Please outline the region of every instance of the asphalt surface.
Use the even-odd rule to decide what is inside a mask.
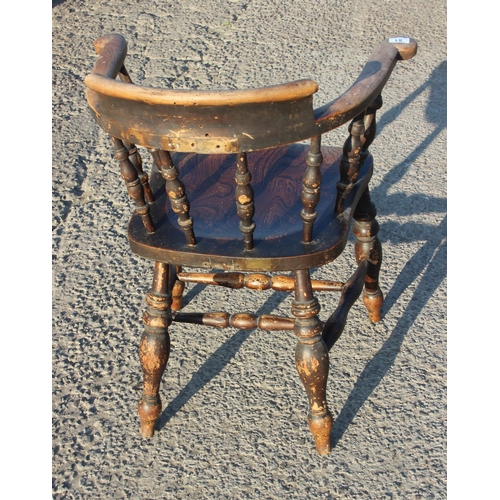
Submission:
[[[101,1],[67,0],[53,2],[53,443],[53,498],[212,499],[337,499],[437,499],[446,498],[446,131],[446,2],[420,0],[326,1],[228,0],[184,1],[117,0]],[[375,44],[392,35],[408,35],[420,43],[416,57],[397,65],[383,93],[384,104],[378,115],[378,135],[371,149],[376,161],[371,193],[377,207],[384,257],[380,283],[386,297],[381,324],[370,324],[361,300],[353,306],[343,335],[330,354],[328,401],[335,421],[332,436],[334,447],[329,456],[318,456],[306,423],[307,401],[294,364],[295,340],[291,332],[242,331],[175,324],[170,328],[172,351],[160,391],[164,407],[154,439],[140,438],[137,411],[141,377],[138,353],[144,298],[152,279],[152,264],[131,254],[125,230],[132,208],[111,152],[110,141],[94,122],[86,105],[83,81],[96,60],[92,41],[107,33],[121,33],[128,41],[127,69],[136,83],[182,89],[247,88],[312,77],[319,85],[315,107],[335,98],[353,84]],[[289,314],[292,297],[278,293],[196,286],[187,286],[187,311],[218,310]],[[345,280],[354,269],[353,238],[339,260],[313,272],[313,277]],[[341,146],[346,137],[347,125],[324,137],[324,144]],[[320,292],[323,321],[333,310],[337,298]],[[144,153],[145,168],[151,164]]]

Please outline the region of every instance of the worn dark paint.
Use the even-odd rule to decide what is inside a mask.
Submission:
[[[323,147],[321,197],[315,209],[317,213],[311,243],[302,243],[303,222],[300,216],[303,207],[301,197],[308,146],[299,144],[248,154],[248,167],[252,170],[255,212],[253,219],[256,228],[253,233],[254,247],[250,252],[246,250],[239,227],[240,221],[234,203],[234,181],[235,155],[217,156],[175,154],[171,158],[179,167],[189,199],[197,242],[196,246],[188,246],[177,223],[176,214],[169,209],[162,177],[154,172],[150,183],[157,200],[149,207],[156,231],[148,236],[138,215],[133,216],[129,223],[128,234],[132,250],[147,259],[185,266],[232,271],[284,271],[321,266],[335,259],[343,250],[347,241],[349,227],[357,201],[364,191],[372,175],[372,157],[368,157],[361,168],[358,181],[347,194],[344,213],[335,215],[333,208],[338,177],[338,160],[340,153],[339,148]]]
[[[329,366],[328,353],[343,331],[350,309],[361,293],[371,321],[379,321],[383,297],[378,281],[382,258],[375,207],[370,198],[368,186],[374,165],[368,149],[376,134],[376,112],[382,105],[381,92],[397,62],[415,56],[417,43],[391,44],[387,40],[376,46],[354,85],[338,98],[314,110],[312,96],[318,89],[313,80],[300,80],[282,85],[244,91],[204,92],[151,89],[134,85],[124,65],[127,43],[121,35],[105,35],[94,42],[99,57],[91,74],[86,79],[87,101],[98,124],[110,135],[123,179],[137,210],[129,222],[128,235],[132,252],[155,262],[153,284],[146,297],[147,307],[143,317],[144,329],[139,352],[145,385],[138,405],[142,436],[151,437],[162,406],[158,390],[170,353],[169,325],[174,321],[226,328],[277,330],[293,330],[297,338],[295,362],[309,400],[308,423],[320,455],[331,452],[330,434],[333,420],[326,401],[326,388]],[[241,312],[232,314],[225,312],[180,313],[185,282],[200,283],[229,287],[294,292],[290,318]],[[310,269],[327,264],[338,257],[345,247],[353,217],[357,270],[346,283],[310,279]],[[340,303],[325,324],[319,319],[320,306],[314,290],[341,291]],[[342,149],[321,146],[321,135],[351,120],[349,135]],[[151,150],[155,166],[150,180],[144,172],[138,146]],[[207,273],[184,272],[183,266],[227,271]],[[275,271],[293,272],[293,276],[263,274]],[[294,143],[311,138],[310,147]]]
[[[247,274],[235,272],[213,273],[194,273],[182,272],[178,274],[178,279],[184,282],[197,283],[220,286],[236,289],[245,287],[256,290],[265,290],[272,289],[276,291],[290,292],[295,290],[294,278],[291,276],[277,275],[273,276],[260,273],[253,273]],[[344,284],[338,281],[318,280],[311,280],[312,289],[318,291],[342,291]]]

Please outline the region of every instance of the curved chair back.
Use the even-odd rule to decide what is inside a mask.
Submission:
[[[319,88],[314,81],[306,79],[275,86],[245,90],[213,91],[172,90],[151,88],[132,84],[126,74],[121,72],[127,42],[119,35],[109,35],[98,40],[95,45],[100,56],[92,74],[85,79],[88,101],[98,124],[112,136],[134,144],[168,151],[210,154],[224,154],[260,150],[300,141],[311,137],[315,125],[312,96]],[[114,80],[118,74],[124,81]]]
[[[354,118],[350,128],[350,136],[344,146],[335,212],[340,214],[344,209],[345,197],[350,185],[356,181],[360,167],[368,155],[368,148],[375,135],[375,112],[381,105],[380,93],[398,60],[411,58],[416,52],[416,42],[410,38],[390,39],[378,45],[359,76],[350,89],[337,99],[314,110],[313,95],[319,87],[313,80],[305,79],[279,85],[248,90],[204,91],[157,89],[133,84],[124,65],[128,45],[122,35],[112,34],[97,39],[94,45],[99,57],[91,74],[86,77],[87,100],[97,122],[111,137],[129,194],[134,200],[147,233],[156,232],[147,205],[155,201],[135,145],[146,147],[152,152],[155,164],[165,180],[166,189],[188,245],[193,246],[197,243],[189,210],[190,204],[177,168],[171,159],[170,152],[208,154],[236,154],[235,198],[245,250],[253,250],[254,214],[254,193],[250,183],[251,175],[247,166],[247,152],[269,149],[311,139],[311,145],[304,174],[301,198],[303,206],[300,216],[303,222],[302,242],[309,243],[313,240],[313,224],[317,216],[321,179],[321,135]]]
[[[359,76],[350,89],[337,99],[314,110],[311,96],[319,89],[314,80],[304,79],[279,85],[248,90],[204,91],[160,89],[133,85],[123,65],[127,50],[127,43],[121,35],[113,34],[98,38],[94,45],[99,57],[91,74],[85,78],[88,102],[98,124],[113,137],[142,146],[170,151],[209,154],[224,154],[260,150],[300,141],[322,134],[347,122],[365,109],[377,98],[398,60],[411,58],[416,53],[417,43],[411,39],[390,39],[378,44]]]

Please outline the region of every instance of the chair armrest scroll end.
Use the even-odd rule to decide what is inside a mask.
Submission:
[[[404,36],[397,36],[386,39],[386,42],[394,46],[398,51],[400,60],[407,60],[413,58],[417,52],[418,45],[416,40],[412,38]]]
[[[127,52],[127,43],[124,37],[118,34],[108,34],[110,35],[105,35],[95,40],[94,47],[99,57],[94,66],[92,73],[101,75],[114,80],[122,68]]]
[[[100,55],[105,47],[110,43],[110,47],[119,48],[126,47],[127,43],[125,39],[122,35],[118,34],[108,34],[102,36],[98,38],[94,41],[94,48],[97,54]]]

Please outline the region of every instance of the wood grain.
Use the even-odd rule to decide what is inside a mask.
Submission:
[[[133,101],[145,102],[151,105],[176,105],[189,106],[226,105],[233,106],[238,104],[253,103],[278,102],[282,101],[295,100],[312,95],[319,89],[317,83],[309,79],[303,79],[278,85],[242,90],[205,91],[201,90],[176,90],[147,87],[136,85],[131,86],[125,82],[113,80],[94,72],[85,78],[84,82],[87,87],[103,95]]]
[[[339,178],[338,163],[342,149],[322,147],[324,160],[321,166],[322,178],[322,195],[315,209],[317,213],[311,243],[304,244],[302,240],[301,197],[304,173],[307,167],[306,158],[309,149],[307,145],[299,144],[248,154],[248,167],[252,174],[252,185],[254,190],[255,216],[254,249],[245,252],[234,200],[235,155],[173,155],[172,159],[177,165],[191,203],[190,212],[195,222],[197,246],[188,248],[177,224],[175,212],[166,209],[166,198],[162,177],[157,173],[152,175],[151,184],[156,201],[150,207],[156,231],[154,235],[147,235],[134,216],[129,223],[129,238],[132,250],[143,257],[176,265],[222,269],[230,271],[287,271],[321,265],[334,259],[345,246],[353,207],[368,183],[372,170],[371,156],[363,163],[357,182],[346,197],[344,214],[337,216],[333,213],[336,194],[336,183]]]

